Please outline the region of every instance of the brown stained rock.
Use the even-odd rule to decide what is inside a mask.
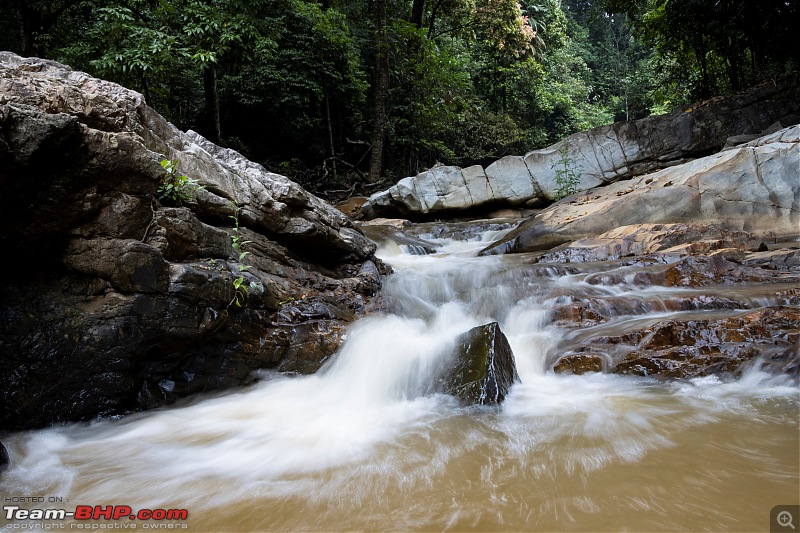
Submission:
[[[366,202],[367,198],[365,197],[353,197],[335,204],[335,207],[345,215],[353,220],[360,220],[363,216],[361,209],[362,205]]]
[[[606,364],[606,360],[604,356],[596,354],[572,354],[560,358],[554,366],[553,371],[557,374],[570,374],[581,375],[590,372],[602,372]]]
[[[595,310],[593,304],[598,302],[583,301],[559,306],[553,311],[552,317],[555,324],[561,327],[586,327],[595,325],[607,319],[607,317]]]
[[[791,282],[800,280],[800,270],[793,266],[787,267],[785,263],[771,262],[767,258],[760,264],[736,262],[741,258],[741,254],[729,254],[719,253],[707,256],[685,257],[665,267],[654,268],[647,272],[638,273],[634,281],[639,284],[649,284],[678,287],[698,287],[723,284],[758,283],[778,283]],[[785,258],[779,254],[774,254],[772,258]]]
[[[769,361],[776,353],[783,354],[796,348],[800,332],[800,309],[789,307],[770,307],[747,312],[744,314],[717,320],[665,321],[639,331],[622,336],[593,339],[591,343],[627,345],[628,349],[618,351],[622,356],[611,369],[612,373],[643,375],[659,378],[690,378],[722,373],[734,373],[759,355]]]

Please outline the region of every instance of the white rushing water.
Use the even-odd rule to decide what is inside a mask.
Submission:
[[[767,529],[771,506],[798,503],[798,389],[785,378],[769,376],[755,368],[736,382],[707,378],[665,384],[646,379],[600,374],[556,377],[545,366],[565,334],[549,324],[552,299],[582,280],[559,276],[531,277],[504,257],[474,257],[498,232],[467,243],[440,238],[436,255],[409,255],[394,243],[383,244],[378,253],[397,270],[383,289],[397,310],[396,314],[370,316],[353,325],[343,348],[317,375],[302,377],[270,376],[249,388],[178,407],[134,415],[119,421],[78,424],[16,434],[4,439],[12,454],[12,467],[0,480],[0,494],[68,498],[67,505],[128,505],[134,508],[186,508],[191,531],[506,530],[569,530]],[[454,338],[472,327],[498,320],[513,349],[521,379],[501,407],[463,407],[449,396],[429,393],[431,380],[445,363]],[[621,286],[605,289],[621,297],[648,298],[654,289]]]

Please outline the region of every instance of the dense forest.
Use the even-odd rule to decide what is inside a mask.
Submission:
[[[0,47],[25,55],[51,58],[140,91],[151,105],[182,129],[194,129],[321,194],[368,191],[439,162],[464,166],[547,145],[571,133],[595,126],[669,111],[679,104],[739,90],[796,69],[800,59],[793,34],[798,25],[798,5],[792,0],[172,0],[18,0],[0,13]]]

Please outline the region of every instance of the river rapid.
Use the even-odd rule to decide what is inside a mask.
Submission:
[[[797,385],[784,376],[770,376],[755,365],[735,381],[713,377],[667,382],[608,374],[556,375],[550,369],[555,359],[589,333],[579,330],[565,331],[553,325],[553,306],[586,293],[622,308],[618,317],[594,329],[614,332],[694,311],[669,312],[668,299],[707,296],[708,289],[676,289],[597,282],[597,266],[566,274],[553,267],[532,265],[526,255],[477,257],[477,252],[504,232],[487,230],[466,241],[421,234],[437,253],[413,256],[413,248],[383,241],[378,254],[396,270],[384,283],[383,309],[353,324],[343,348],[314,376],[291,377],[266,373],[251,387],[113,421],[68,425],[6,436],[13,466],[0,477],[0,496],[64,498],[67,510],[79,505],[126,505],[132,508],[187,509],[189,531],[467,531],[559,531],[768,530],[771,507],[796,503],[800,489],[800,399]],[[446,363],[455,337],[473,327],[497,320],[512,346],[521,380],[500,407],[464,407],[451,397],[430,392],[431,381]],[[768,304],[757,287],[724,295],[752,308]],[[4,531],[16,527],[2,516]]]

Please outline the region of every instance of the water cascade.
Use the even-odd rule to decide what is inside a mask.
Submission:
[[[637,286],[623,268],[612,277],[591,267],[532,265],[525,255],[476,257],[478,251],[504,233],[498,228],[459,240],[450,236],[416,235],[436,250],[384,241],[378,254],[397,271],[384,283],[383,312],[366,317],[353,326],[342,349],[314,376],[292,377],[264,373],[253,387],[119,420],[63,426],[5,437],[13,463],[0,480],[0,494],[64,498],[74,505],[128,505],[134,508],[188,508],[191,531],[496,530],[681,530],[766,529],[772,506],[796,502],[798,491],[798,389],[786,377],[767,375],[755,365],[736,381],[713,377],[667,382],[606,374],[556,375],[549,370],[556,358],[591,333],[614,332],[703,309],[706,294],[699,290]],[[450,361],[454,340],[470,328],[497,321],[514,351],[520,379],[501,406],[465,406],[449,395],[431,392],[431,382]],[[553,323],[552,308],[586,294],[615,313],[612,321],[567,333]],[[750,293],[724,295],[737,305],[713,311],[721,316],[756,306],[762,295],[755,287]],[[696,302],[677,311],[668,301]]]

